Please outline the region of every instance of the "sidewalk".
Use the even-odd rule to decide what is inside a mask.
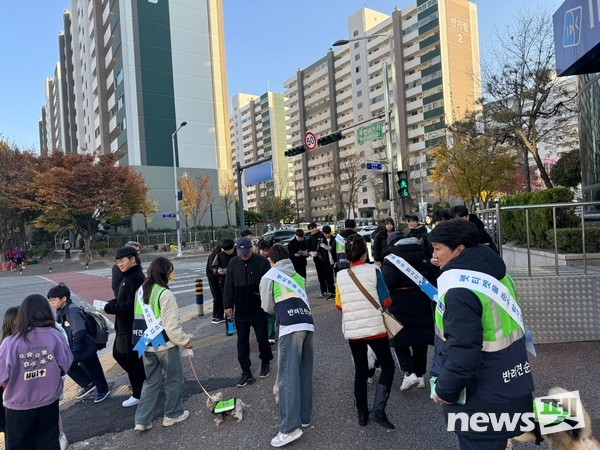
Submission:
[[[111,397],[99,404],[93,404],[92,396],[82,401],[74,401],[76,389],[70,381],[66,384],[65,399],[61,404],[61,413],[66,433],[73,449],[136,449],[159,448],[188,449],[202,448],[263,449],[270,448],[270,440],[278,431],[279,415],[273,399],[272,388],[276,378],[276,347],[269,377],[257,380],[256,384],[239,389],[234,386],[241,373],[237,361],[236,336],[226,337],[224,324],[212,325],[210,310],[204,318],[196,319],[192,307],[183,312],[185,331],[195,335],[193,364],[201,382],[209,392],[222,391],[225,398],[236,397],[248,405],[241,424],[228,417],[220,427],[215,426],[212,413],[205,406],[206,397],[194,379],[188,359],[184,360],[185,382],[184,407],[190,411],[190,418],[181,424],[165,429],[158,420],[162,417],[162,399],[158,402],[153,429],[142,434],[133,431],[135,408],[123,408],[120,403],[130,395],[127,380],[122,370],[114,362],[109,350],[104,350],[101,359],[112,389]],[[364,449],[368,448],[431,449],[445,450],[458,447],[454,433],[447,433],[440,408],[430,400],[426,389],[413,389],[400,392],[402,372],[397,371],[388,407],[388,416],[397,429],[387,431],[372,422],[364,428],[357,425],[353,393],[353,364],[348,344],[342,337],[340,315],[331,302],[311,295],[315,324],[314,404],[311,425],[300,439],[287,447],[302,449]],[[544,395],[550,387],[558,385],[570,390],[578,390],[596,429],[600,431],[600,396],[595,375],[600,364],[600,342],[585,343],[537,345],[538,357],[531,360],[536,386],[536,395]],[[259,362],[257,344],[251,342],[254,375],[257,375]],[[540,449],[532,444],[517,444],[514,449]],[[374,384],[368,388],[371,401],[374,389]]]

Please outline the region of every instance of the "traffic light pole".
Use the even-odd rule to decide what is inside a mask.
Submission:
[[[391,126],[389,89],[388,68],[387,62],[382,62],[382,72],[384,92],[385,118],[387,130],[386,131],[386,147],[388,167],[388,177],[390,187],[394,186],[394,181],[393,177],[394,172],[393,165],[393,154],[391,134]],[[395,219],[394,196],[395,189],[391,188],[389,192],[390,217]]]

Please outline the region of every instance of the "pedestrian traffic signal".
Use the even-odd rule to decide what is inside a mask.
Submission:
[[[321,146],[327,145],[340,140],[342,137],[342,133],[338,131],[329,135],[324,136],[318,139],[318,145]]]
[[[284,154],[286,157],[290,157],[298,155],[303,153],[307,150],[304,144],[302,144],[302,145],[294,147],[285,151]]]
[[[397,179],[398,187],[398,192],[400,197],[405,198],[409,196],[409,194],[408,175],[406,171],[398,171],[397,173],[398,181]]]

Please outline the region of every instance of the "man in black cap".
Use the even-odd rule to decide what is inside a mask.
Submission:
[[[266,257],[253,253],[252,243],[250,239],[243,237],[236,242],[237,255],[229,263],[225,280],[224,297],[225,316],[231,316],[235,313],[234,318],[238,336],[237,348],[238,352],[238,359],[243,373],[237,384],[239,388],[255,382],[251,369],[249,336],[251,326],[254,330],[259,347],[259,355],[262,362],[260,373],[261,378],[267,377],[270,372],[270,362],[274,357],[268,340],[267,321],[267,316],[261,305],[259,286],[261,278],[271,267]]]
[[[116,298],[107,303],[104,309],[105,313],[115,315],[115,339],[113,349],[113,357],[122,368],[127,372],[132,390],[132,396],[121,404],[124,407],[136,406],[139,402],[143,383],[145,379],[145,373],[142,359],[138,355],[133,349],[132,338],[134,315],[134,307],[136,299],[136,291],[142,284],[144,280],[144,274],[138,262],[138,253],[133,247],[127,246],[118,250],[115,256],[118,267],[123,274],[123,279],[118,289],[118,294]]]

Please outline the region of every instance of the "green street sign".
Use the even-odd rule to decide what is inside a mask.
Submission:
[[[357,129],[357,135],[358,145],[363,144],[366,142],[375,140],[383,137],[383,122],[379,122]]]

